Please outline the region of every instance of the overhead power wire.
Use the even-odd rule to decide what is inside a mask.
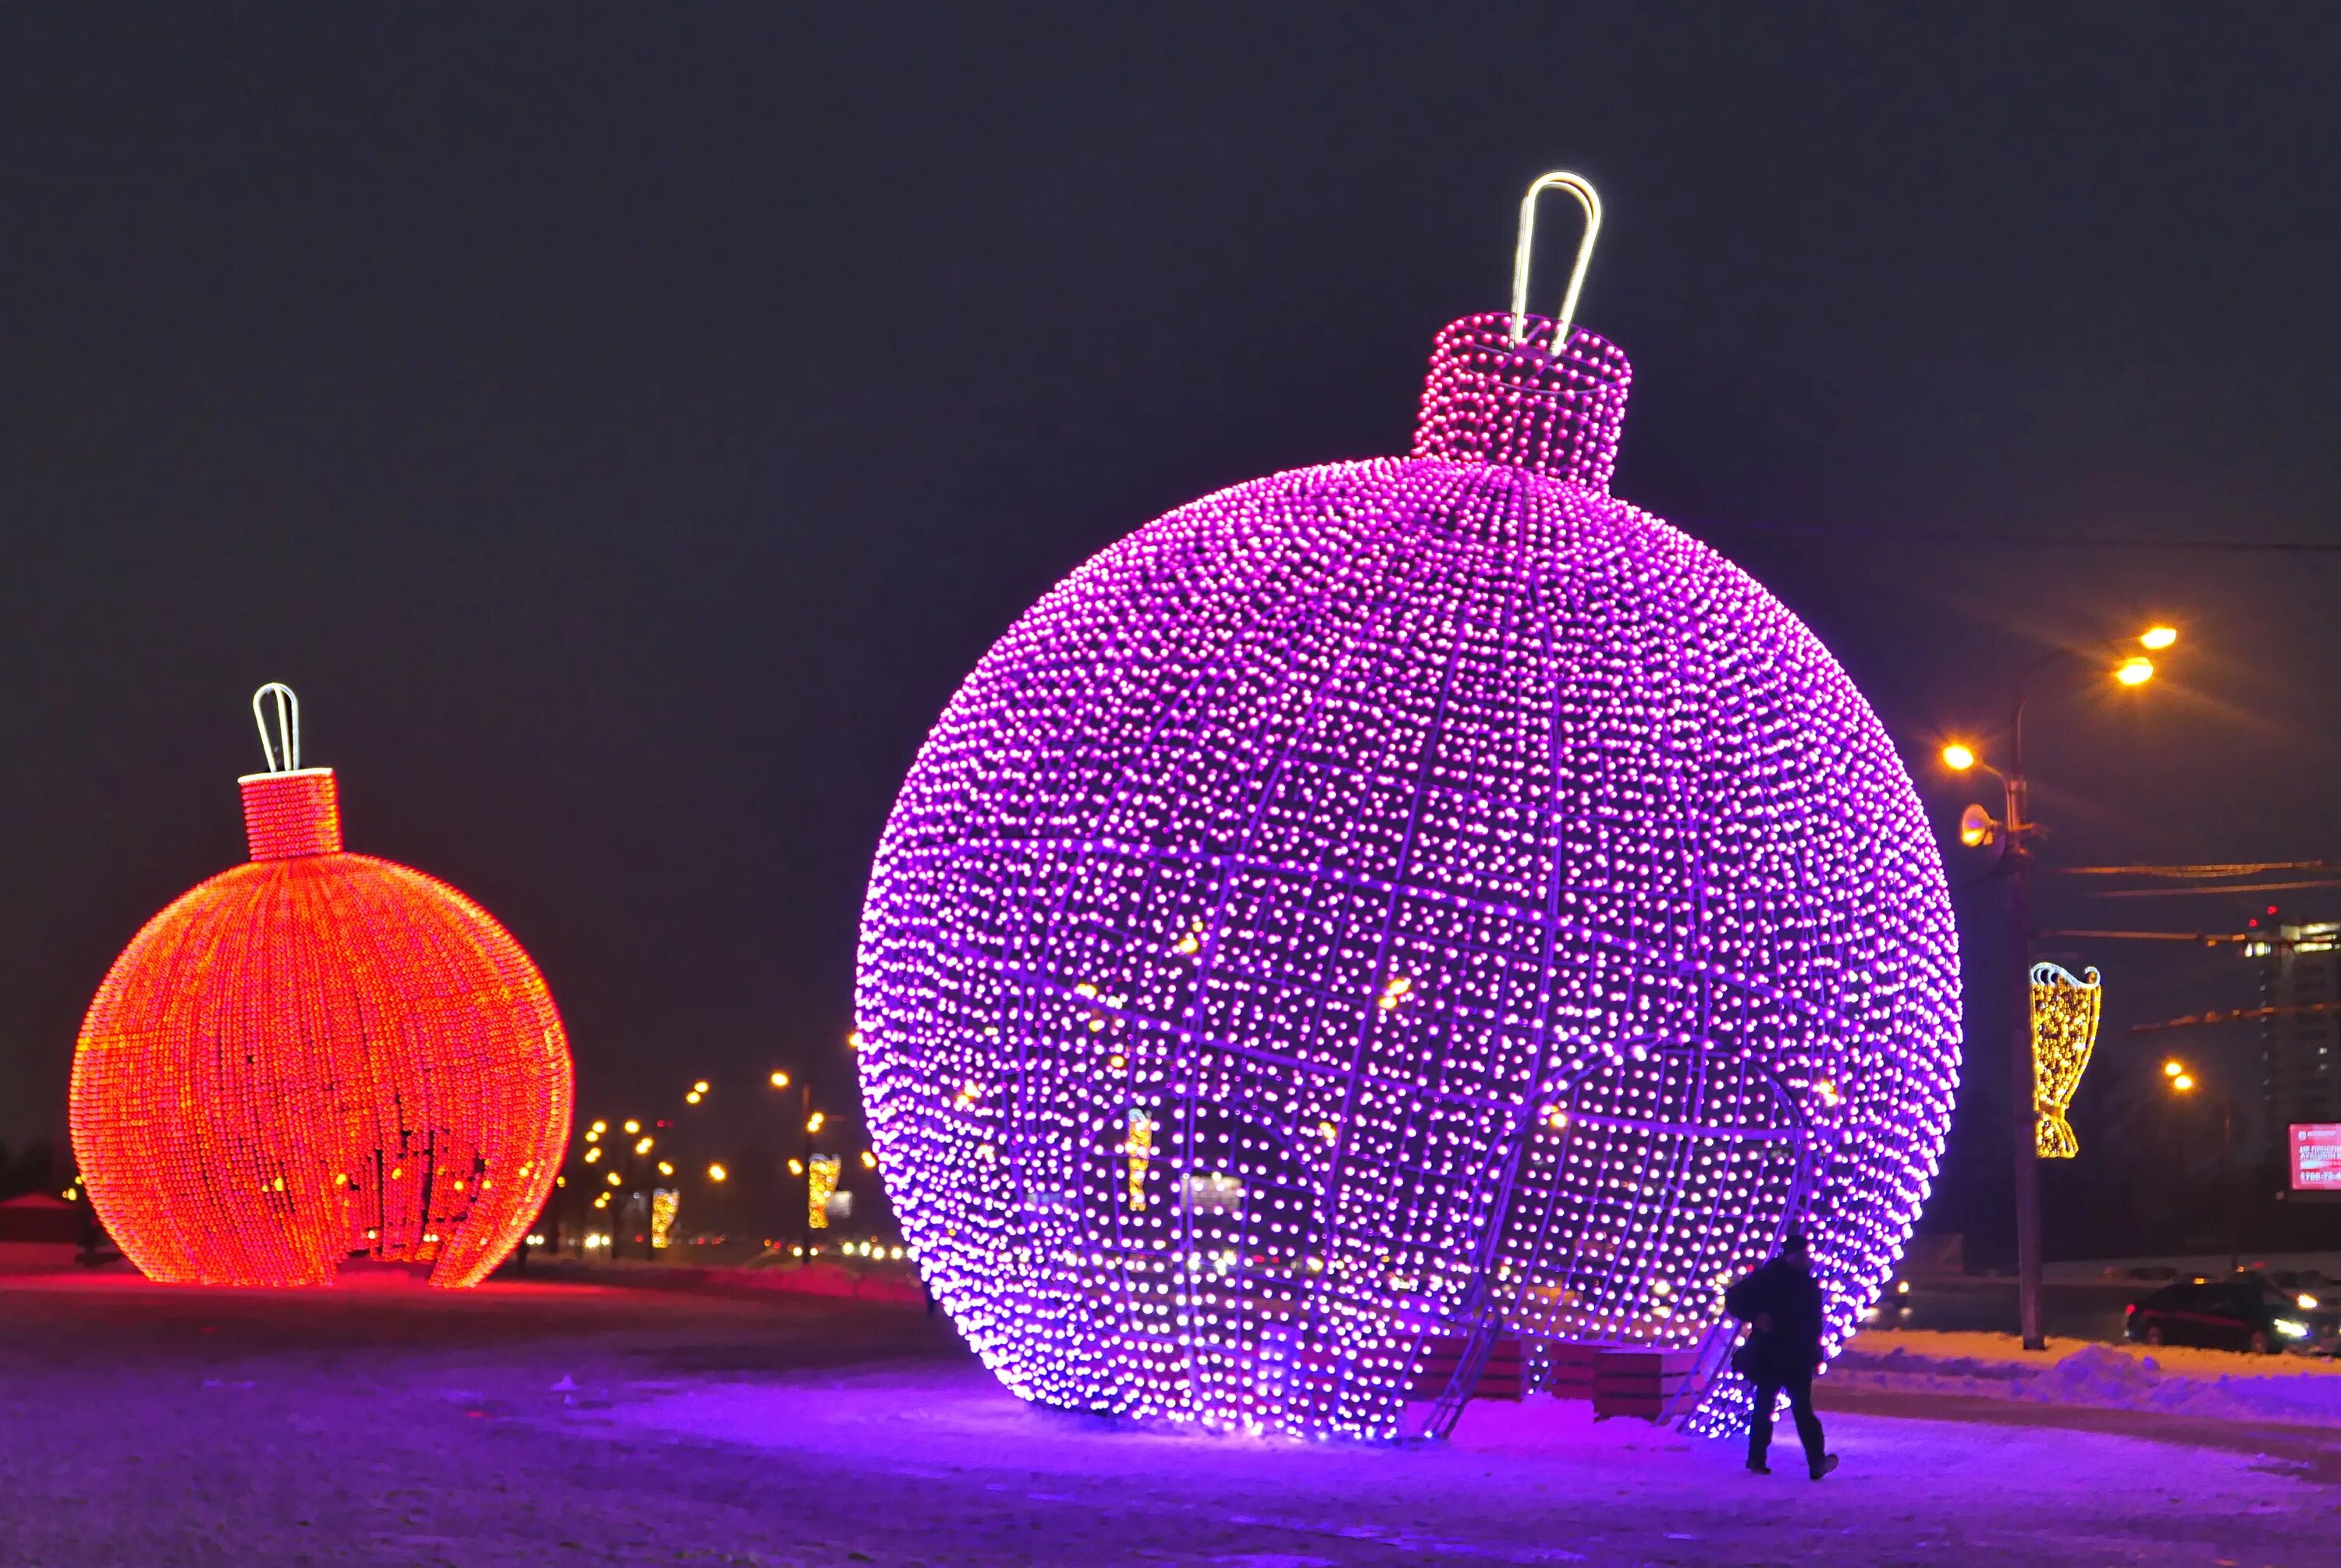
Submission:
[[[2140,877],[2205,879],[2261,875],[2280,872],[2341,872],[2341,863],[2324,860],[2296,860],[2274,862],[2063,867],[2041,868],[2049,874],[2072,876]]]
[[[2054,929],[2037,932],[2038,937],[2073,939],[2179,942],[2206,947],[2263,939],[2258,934],[2218,933],[2204,932],[2187,933],[2148,931],[2086,929]]]
[[[2197,897],[2200,896],[2296,890],[2341,887],[2341,878],[2323,878],[2276,882],[2095,890],[2083,896],[2098,898]]]
[[[2280,1017],[2325,1014],[2341,1010],[2341,1001],[2226,1010],[2212,1009],[2199,1015],[2189,1015],[2157,1022],[2132,1026],[2128,1033],[2138,1034],[2257,1020]]]
[[[2003,533],[1928,531],[1910,532],[1827,524],[1701,521],[1698,527],[1754,535],[1814,533],[1833,537],[1871,540],[1892,544],[1926,543],[2008,546],[2034,549],[2175,551],[2216,553],[2265,553],[2303,555],[2341,554],[2341,541],[2218,539],[2167,539],[2113,536],[2042,536]]]

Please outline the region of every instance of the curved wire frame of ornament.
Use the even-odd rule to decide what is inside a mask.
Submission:
[[[1279,475],[1187,507],[1093,559],[1008,633],[957,694],[906,783],[874,868],[861,961],[861,1059],[880,1153],[929,1281],[988,1366],[1036,1402],[1248,1428],[1389,1434],[1432,1339],[1501,1318],[1508,1332],[1687,1348],[1713,1343],[1724,1285],[1768,1254],[1810,1184],[1831,1350],[1886,1282],[1934,1173],[1957,1074],[1956,978],[1938,859],[1892,747],[1825,649],[1750,579],[1665,524],[1607,498],[1499,468],[1387,460]],[[1716,1421],[1747,1398],[1727,1375],[1708,1399]]]
[[[2030,1017],[2035,1073],[2036,1147],[2040,1158],[2074,1158],[2078,1153],[2077,1139],[2066,1115],[2091,1057],[2101,1017],[2102,987],[2099,971],[2092,967],[2079,978],[2055,963],[2043,961],[2032,968]]]
[[[335,852],[250,862],[197,886],[150,920],[119,957],[90,1007],[73,1067],[72,1126],[85,1186],[106,1229],[142,1272],[164,1283],[296,1285],[328,1282],[352,1254],[429,1265],[435,1285],[476,1284],[513,1249],[551,1192],[570,1119],[573,1087],[564,1033],[546,986],[523,950],[484,910],[448,885],[394,862]]]

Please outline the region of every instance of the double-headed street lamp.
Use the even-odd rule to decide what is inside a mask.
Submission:
[[[2020,1001],[2014,1044],[2010,1053],[2020,1332],[2026,1350],[2046,1349],[2040,1313],[2041,1257],[2038,1144],[2041,1109],[2033,1047],[2031,973],[2034,938],[2026,877],[2033,842],[2042,827],[2030,818],[2023,755],[2023,724],[2032,680],[2044,670],[2070,657],[2112,659],[2105,672],[2117,686],[2135,690],[2154,679],[2154,661],[2123,644],[2111,649],[2053,651],[2019,673],[2011,698],[2007,769],[1990,767],[1973,744],[1955,740],[1941,748],[1941,761],[1955,772],[1980,769],[2000,779],[2003,786],[2003,815],[1995,820],[1981,805],[1969,805],[1962,814],[1958,831],[1962,843],[1973,849],[1998,841],[2002,852],[1994,874],[2007,878],[2012,922],[2019,950]],[[2135,643],[2151,653],[2174,647],[2179,635],[2172,626],[2156,625],[2140,633]]]

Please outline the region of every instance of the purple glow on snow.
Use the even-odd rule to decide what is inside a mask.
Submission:
[[[1607,493],[1631,372],[1618,349],[1580,328],[1557,361],[1544,323],[1518,348],[1498,313],[1457,322],[1438,338],[1413,457],[1325,465],[1245,483],[1171,512],[1101,552],[1050,592],[991,650],[952,700],[911,768],[879,849],[863,918],[857,991],[862,1077],[882,1168],[926,1278],[981,1359],[1018,1394],[1050,1404],[1301,1434],[1391,1434],[1429,1339],[1480,1313],[1527,1337],[1689,1348],[1718,1320],[1721,1288],[1800,1218],[1828,1299],[1832,1348],[1888,1280],[1934,1176],[1957,1084],[1959,1013],[1954,932],[1938,852],[1889,739],[1840,667],[1789,610],[1715,551]],[[1708,1417],[1727,1420],[1746,1392],[1727,1375],[1708,1397]]]

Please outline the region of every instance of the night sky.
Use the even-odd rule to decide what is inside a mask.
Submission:
[[[1930,765],[1946,732],[1992,734],[2009,676],[2041,650],[2171,618],[2187,639],[2144,691],[2046,688],[2028,747],[2053,862],[2341,858],[2341,30],[2328,6],[1977,5],[1874,15],[1867,6],[1274,5],[1210,7],[358,6],[0,11],[0,1138],[60,1135],[75,1024],[115,952],[169,898],[244,856],[234,778],[260,765],[245,700],[272,678],[303,696],[306,761],[338,769],[351,844],[444,876],[492,908],[538,958],[570,1021],[587,1116],[670,1099],[689,1077],[748,1088],[773,1066],[812,1067],[847,1093],[852,957],[866,861],[905,765],[956,681],[1021,609],[1084,557],[1180,501],[1280,468],[1406,450],[1430,338],[1449,318],[1505,304],[1518,194],[1547,167],[1585,173],[1609,210],[1579,318],[1631,355],[1638,376],[1615,489],[1733,554],[1813,624],[1880,710],[1945,825],[1971,795]],[[2107,944],[2107,1047],[2074,1120],[2159,1047],[2124,1038],[2130,1022],[2248,999],[2252,977],[2234,956]],[[2047,889],[2046,918],[2067,925],[2233,930],[2256,899],[2088,900]],[[1970,1024],[1976,1109],[2004,1086],[1997,1003]],[[1549,310],[1574,228],[1562,203],[1535,299]],[[2153,541],[2318,544],[2324,552],[2136,548]],[[2289,917],[2341,911],[2324,888],[2280,897]]]

